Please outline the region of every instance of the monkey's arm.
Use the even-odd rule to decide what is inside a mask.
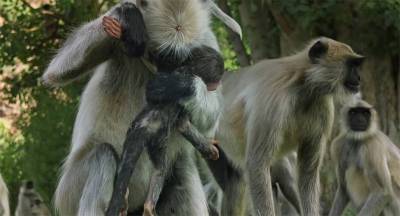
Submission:
[[[219,152],[217,148],[202,134],[198,131],[196,127],[194,127],[188,119],[186,119],[182,121],[178,127],[178,129],[183,136],[205,157],[207,159],[217,160],[219,157]]]
[[[336,192],[334,200],[333,205],[329,213],[329,216],[336,216],[341,215],[349,201],[349,198],[343,186],[339,185]]]
[[[124,3],[118,5],[102,16],[84,25],[74,32],[67,40],[63,46],[58,52],[49,65],[42,78],[45,84],[56,86],[66,84],[74,80],[87,73],[96,66],[102,63],[113,56],[120,58],[114,51],[124,51],[129,56],[138,57],[143,55],[147,38],[147,34],[145,30],[143,18],[140,12],[133,3]],[[116,25],[114,20],[109,17],[113,17],[121,22],[122,28],[119,33],[124,46],[123,46],[116,40],[112,39],[113,34],[110,33],[114,31],[117,36],[118,30],[112,27]]]
[[[219,97],[217,92],[218,90],[210,92],[207,88],[206,84],[199,77],[195,76],[193,80],[194,95],[186,100],[182,100],[180,103],[184,108],[192,117],[192,123],[196,125],[206,125],[210,123],[215,123],[218,119],[220,112],[220,106]]]
[[[85,74],[93,68],[111,57],[112,43],[112,39],[104,32],[102,25],[102,17],[101,17],[84,25],[74,32],[66,41],[63,46],[52,60],[42,77],[44,83],[50,85],[56,86],[66,84],[71,81],[72,81]]]

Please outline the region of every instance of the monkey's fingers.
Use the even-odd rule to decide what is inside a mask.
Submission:
[[[120,39],[122,34],[121,31],[121,29],[117,26],[114,25],[111,21],[107,20],[105,20],[103,24],[104,28],[105,31],[111,36],[117,39]]]
[[[211,147],[212,149],[210,157],[211,160],[218,160],[219,158],[219,152],[218,148],[213,145]]]
[[[115,39],[120,39],[122,35],[122,28],[118,21],[115,19],[114,18],[105,16],[104,18],[103,16],[102,24],[106,33],[110,35],[112,37],[117,38]]]
[[[212,145],[219,145],[219,141],[214,139],[212,139],[211,142]]]
[[[124,209],[122,209],[119,215],[120,216],[127,216],[127,211],[124,207]]]

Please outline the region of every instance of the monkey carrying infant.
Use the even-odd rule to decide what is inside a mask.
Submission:
[[[151,180],[148,193],[144,207],[144,215],[154,215],[154,211],[168,173],[167,162],[169,158],[167,143],[171,130],[177,130],[207,159],[218,160],[219,152],[215,145],[217,141],[208,139],[193,126],[190,119],[193,113],[183,107],[183,103],[190,103],[190,96],[194,95],[196,88],[193,82],[200,81],[204,83],[209,91],[214,91],[218,86],[224,72],[224,62],[220,54],[212,48],[203,45],[196,47],[190,47],[188,58],[178,58],[170,53],[156,52],[150,52],[149,57],[157,69],[157,76],[148,82],[146,89],[146,96],[147,104],[141,112],[137,115],[128,131],[124,145],[124,149],[131,149],[130,153],[126,153],[130,150],[125,150],[121,160],[120,170],[129,167],[128,173],[132,173],[136,163],[145,147],[156,170],[151,175]],[[130,38],[123,26],[133,24],[121,22],[106,16],[104,20],[105,31],[111,36],[122,40],[127,55],[140,56],[145,54],[147,35],[143,34],[141,38]],[[132,3],[127,11],[125,20],[142,20],[137,18],[141,13]],[[145,31],[144,21],[133,23],[141,28]],[[119,173],[116,180],[116,185],[121,184]],[[111,215],[116,209],[109,210],[107,214]],[[109,206],[113,207],[114,195]],[[127,188],[127,182],[123,183]],[[131,19],[130,16],[137,16]]]

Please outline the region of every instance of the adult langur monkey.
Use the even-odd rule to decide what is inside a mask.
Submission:
[[[72,148],[63,167],[62,175],[55,194],[55,206],[61,215],[103,215],[110,201],[117,163],[129,125],[144,105],[144,86],[152,76],[151,68],[140,56],[142,50],[126,50],[121,48],[123,43],[137,43],[146,39],[143,35],[147,29],[150,47],[155,51],[163,52],[183,58],[188,54],[189,48],[204,45],[219,50],[216,39],[210,28],[210,12],[219,17],[236,31],[241,34],[239,25],[232,19],[222,13],[211,0],[138,0],[136,6],[132,7],[133,1],[126,1],[114,7],[103,16],[82,26],[70,36],[51,62],[43,77],[44,82],[55,87],[69,83],[90,72],[94,72],[82,96],[79,110],[73,131]],[[208,215],[207,204],[198,173],[193,161],[193,147],[177,134],[171,134],[168,145],[170,150],[174,152],[170,168],[172,175],[168,178],[155,211],[160,215]],[[153,168],[147,154],[142,154],[136,166],[136,174],[132,178],[129,187],[128,208],[129,212],[140,211],[146,198],[147,190]],[[220,90],[207,93],[196,89],[192,102],[188,108],[193,113],[202,113],[202,116],[195,116],[190,120],[198,129],[203,128],[204,124],[216,123],[219,115],[215,111],[219,109]],[[113,17],[125,25],[121,41],[113,39],[103,29],[105,24],[110,21],[105,16]],[[141,20],[125,20],[130,14],[131,9],[138,7],[144,19],[146,30],[135,23]],[[174,37],[181,32],[183,37]],[[212,130],[207,136],[213,137]],[[199,85],[205,85],[201,82],[194,82]]]
[[[339,135],[332,144],[331,151],[336,167],[338,186],[333,206],[330,212],[330,216],[341,215],[344,209],[349,202],[356,208],[358,215],[363,216],[381,215],[390,216],[400,215],[400,151],[385,134],[380,131],[378,127],[378,118],[376,110],[369,104],[364,101],[360,100],[355,103],[350,104],[342,110],[341,119],[341,131]]]
[[[8,190],[6,185],[1,175],[0,176],[0,216],[10,216],[9,202],[8,195]]]
[[[334,116],[334,100],[346,101],[359,92],[360,80],[358,70],[364,58],[356,53],[347,45],[328,38],[319,38],[314,40],[303,51],[291,56],[273,60],[265,60],[236,73],[227,74],[223,82],[224,105],[225,109],[217,134],[220,145],[227,155],[231,166],[227,162],[225,170],[231,169],[226,178],[218,177],[227,180],[223,184],[226,199],[224,203],[231,207],[225,207],[232,210],[226,215],[242,215],[243,208],[241,195],[245,194],[242,172],[246,175],[254,213],[261,216],[268,215],[275,215],[271,181],[271,165],[292,150],[297,149],[298,182],[302,211],[302,215],[319,215],[319,171],[326,141],[330,137]]]

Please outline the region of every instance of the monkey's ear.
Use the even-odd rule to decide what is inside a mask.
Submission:
[[[320,41],[315,42],[310,49],[308,53],[308,55],[312,63],[314,63],[314,64],[318,62],[317,60],[324,56],[327,53],[328,49],[328,45],[319,40]]]

